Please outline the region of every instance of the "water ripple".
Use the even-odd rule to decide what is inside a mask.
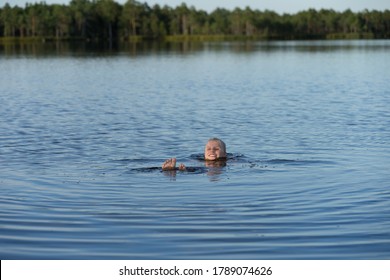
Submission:
[[[43,59],[24,57],[9,57],[0,63],[0,117],[0,253],[1,259],[390,259],[390,241],[389,143],[390,135],[388,105],[390,101],[388,85],[389,42],[371,41],[369,47],[359,46],[362,42],[349,42],[350,48],[338,42],[312,42],[318,52],[310,52],[311,42],[278,42],[267,45],[268,52],[255,42],[252,52],[233,52],[235,42],[218,51],[208,44],[204,51],[188,56],[161,53],[130,58],[121,54],[103,59],[96,57],[50,57]],[[221,137],[227,143],[229,156],[225,166],[208,166],[203,159],[203,149],[208,137]],[[161,163],[174,156],[195,172],[161,172]],[[324,51],[321,44],[327,45],[331,51]]]

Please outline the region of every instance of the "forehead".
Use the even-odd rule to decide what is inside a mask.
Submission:
[[[207,142],[206,147],[211,146],[216,146],[220,147],[222,146],[220,142],[215,140],[211,140]]]

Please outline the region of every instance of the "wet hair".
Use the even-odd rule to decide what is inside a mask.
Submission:
[[[217,138],[211,138],[207,141],[209,142],[210,141],[215,141],[219,143],[225,154],[226,154],[226,145],[221,139]]]

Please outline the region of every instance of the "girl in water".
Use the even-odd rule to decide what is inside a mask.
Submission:
[[[207,161],[213,161],[226,160],[227,153],[226,152],[226,147],[225,143],[221,140],[217,138],[210,138],[206,144],[204,151],[204,159]],[[165,171],[172,170],[176,170],[176,158],[170,158],[165,161],[162,165],[162,170]],[[186,170],[186,166],[182,163],[181,163],[178,168],[179,170],[184,171]]]

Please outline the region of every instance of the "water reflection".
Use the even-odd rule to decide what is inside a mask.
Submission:
[[[213,182],[218,181],[220,180],[220,176],[225,170],[227,160],[209,161],[207,161],[203,160],[203,166],[188,167],[187,166],[185,170],[180,170],[177,168],[173,170],[162,170],[163,174],[168,177],[174,180],[178,174],[206,174],[209,178],[209,180]]]
[[[113,43],[103,42],[86,42],[74,41],[70,42],[50,41],[16,42],[4,43],[0,42],[0,56],[25,56],[42,57],[65,56],[75,56],[79,57],[86,56],[114,56],[119,55],[138,56],[156,54],[165,54],[186,55],[204,51],[227,51],[235,53],[251,53],[260,51],[265,52],[285,51],[308,52],[326,52],[357,49],[366,50],[390,49],[390,45],[383,40],[349,40],[351,41],[339,40],[297,41],[250,41],[208,42],[193,41],[175,42],[147,41],[145,42],[117,42]]]
[[[84,56],[109,56],[124,55],[134,56],[169,53],[182,54],[187,54],[204,50],[202,42],[181,42],[177,43],[173,42],[157,42],[152,41],[148,42],[121,42],[117,43],[99,42],[41,42],[37,42],[28,42],[8,43],[2,44],[0,41],[0,55],[9,56],[27,56],[40,57],[67,56],[75,56],[79,57]]]
[[[224,167],[226,167],[226,160],[222,161],[205,161],[205,165],[208,169],[207,175],[209,176],[210,181],[218,181],[220,180],[220,176],[223,172],[225,170]]]

